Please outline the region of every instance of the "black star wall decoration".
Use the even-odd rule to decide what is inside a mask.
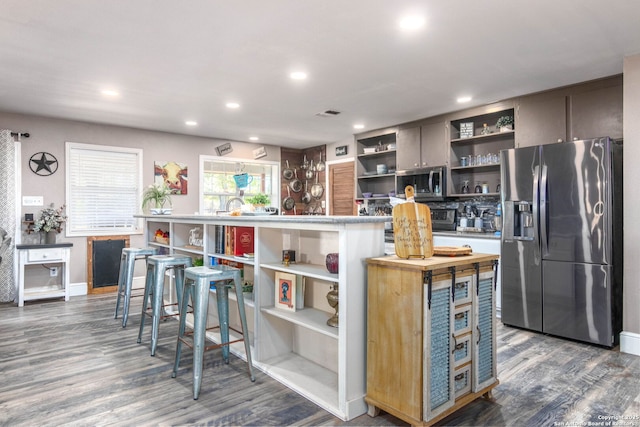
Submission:
[[[51,175],[57,171],[58,167],[58,162],[55,156],[49,153],[45,152],[38,152],[31,156],[29,164],[31,170],[38,175],[42,176],[46,176]]]

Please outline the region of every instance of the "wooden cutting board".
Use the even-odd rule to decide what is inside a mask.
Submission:
[[[472,248],[468,247],[456,246],[436,246],[432,249],[434,249],[434,255],[439,256],[457,256],[468,255],[472,253]]]
[[[412,186],[406,186],[405,191],[407,202],[397,205],[393,209],[393,224],[395,247],[395,252],[398,257],[407,259],[411,257],[429,258],[433,256],[433,244],[431,215],[429,207],[423,204],[415,203],[414,190]]]

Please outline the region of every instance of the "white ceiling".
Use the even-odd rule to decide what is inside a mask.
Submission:
[[[358,132],[351,127],[357,122],[364,123],[366,131],[528,93],[622,73],[623,56],[640,53],[640,1],[632,0],[428,0],[188,0],[0,0],[0,110],[243,141],[253,134],[260,137],[259,143],[301,148],[343,140]],[[398,20],[407,12],[423,14],[427,23],[421,32],[407,34],[399,30]],[[307,81],[291,81],[287,74],[300,69],[309,73]],[[121,94],[112,100],[99,94],[103,88],[116,88]],[[331,108],[342,112],[337,117],[320,117],[315,114]],[[471,104],[457,105],[456,97],[467,94],[473,96]],[[242,104],[238,110],[227,110],[225,103],[232,100]],[[186,127],[187,118],[198,121],[198,127]]]

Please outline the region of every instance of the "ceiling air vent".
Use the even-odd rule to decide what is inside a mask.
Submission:
[[[317,116],[324,117],[329,117],[336,116],[340,114],[340,112],[335,110],[330,110],[330,109],[316,114]]]

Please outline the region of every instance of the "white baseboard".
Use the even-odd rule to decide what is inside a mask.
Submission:
[[[71,283],[69,288],[70,294],[71,297],[76,296],[87,295],[87,284],[86,282],[82,282],[80,283]]]
[[[620,333],[620,352],[627,353],[635,355],[640,356],[640,334],[629,332],[624,331]]]
[[[72,283],[70,286],[70,296],[80,296],[88,294],[87,283],[85,282],[78,283]],[[133,277],[132,289],[144,289],[145,281],[145,277],[143,276]]]

